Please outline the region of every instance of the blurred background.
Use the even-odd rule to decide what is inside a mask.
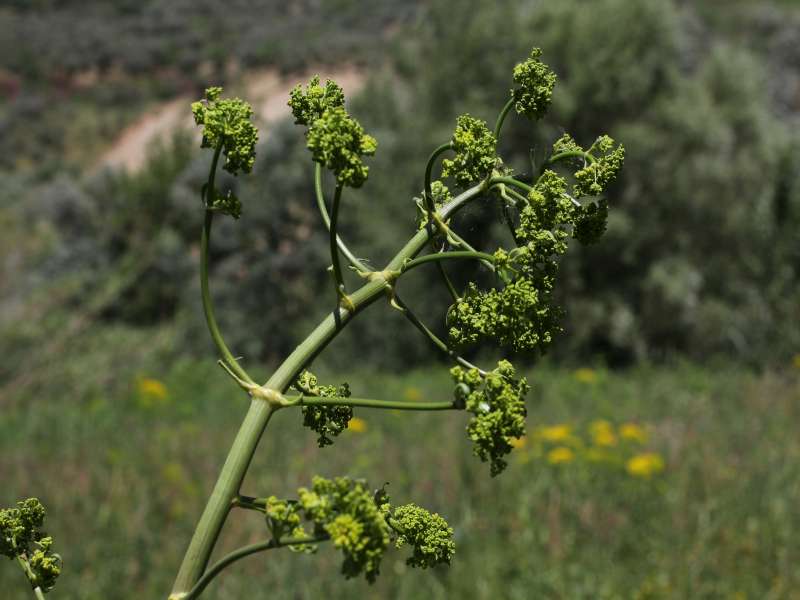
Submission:
[[[338,554],[324,546],[315,558],[273,551],[238,563],[206,591],[209,598],[686,598],[800,598],[800,115],[800,1],[576,0],[280,1],[4,0],[0,16],[0,507],[34,494],[50,509],[47,525],[65,562],[54,598],[164,598],[247,403],[216,365],[200,307],[198,278],[199,194],[210,160],[190,128],[189,103],[211,84],[251,100],[262,126],[255,173],[222,181],[244,200],[242,220],[219,219],[213,244],[211,284],[225,338],[254,374],[265,377],[331,307],[327,244],[313,201],[313,169],[300,128],[292,124],[286,102],[291,86],[317,72],[344,84],[350,110],[380,143],[366,187],[345,197],[340,224],[351,246],[379,268],[414,230],[415,206],[428,153],[451,136],[457,114],[468,112],[492,122],[508,96],[511,69],[537,45],[559,77],[550,114],[536,126],[515,117],[507,121],[500,152],[523,172],[532,146],[541,154],[565,130],[585,145],[607,132],[628,149],[623,174],[610,191],[609,231],[597,246],[572,248],[562,262],[557,296],[567,312],[564,329],[545,360],[519,359],[532,386],[528,436],[518,441],[507,471],[494,480],[470,451],[463,414],[417,415],[361,412],[333,447],[320,450],[293,410],[278,413],[260,446],[243,491],[255,495],[290,496],[313,475],[349,474],[384,483],[397,503],[413,500],[442,513],[455,528],[458,550],[452,568],[407,574],[402,552],[389,552],[377,584],[341,579]],[[354,322],[314,367],[325,382],[348,381],[357,396],[436,400],[452,393],[446,364],[398,314],[377,303]],[[434,277],[420,269],[403,294],[441,332],[448,299]],[[479,204],[458,217],[457,226],[475,243],[491,248],[499,229],[496,210]],[[265,538],[266,530],[254,515],[231,519],[221,542],[223,550]],[[0,590],[12,600],[31,595],[21,573],[12,563],[0,565]]]

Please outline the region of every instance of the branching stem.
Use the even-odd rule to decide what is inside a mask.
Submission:
[[[513,95],[512,95],[502,109],[495,124],[494,133],[495,138],[499,140],[499,136],[501,129],[506,117],[510,110],[514,105],[514,99]]]
[[[331,222],[326,205],[322,188],[322,167],[319,163],[315,163],[315,192],[318,208],[326,228],[330,233],[331,227]],[[360,272],[369,271],[365,264],[357,258],[347,246],[338,234],[336,236],[336,242],[339,249],[348,261]]]
[[[264,551],[288,546],[318,543],[330,539],[326,536],[320,536],[318,537],[307,537],[285,538],[281,540],[271,540],[253,544],[242,547],[228,554],[212,565],[187,594],[182,597],[188,600],[193,600],[198,597],[208,585],[220,572],[233,563],[248,556]]]

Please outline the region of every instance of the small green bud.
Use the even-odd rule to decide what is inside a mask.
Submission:
[[[220,99],[222,87],[213,87],[207,89],[203,100],[192,103],[191,107],[196,124],[203,128],[201,148],[221,148],[226,160],[222,168],[235,175],[240,171],[248,173],[252,170],[255,159],[255,147],[258,140],[258,131],[250,121],[253,115],[251,105],[237,98],[231,99]]]
[[[451,141],[455,156],[451,159],[445,159],[442,163],[442,174],[446,177],[454,177],[458,185],[465,187],[488,176],[497,163],[496,148],[497,140],[484,121],[466,114],[457,117],[457,125]]]
[[[539,60],[542,53],[541,49],[535,47],[531,53],[529,59],[515,66],[513,73],[513,81],[518,86],[510,91],[515,101],[515,109],[518,114],[523,115],[530,119],[540,119],[546,112],[551,102],[553,89],[556,81],[556,75],[548,66]]]

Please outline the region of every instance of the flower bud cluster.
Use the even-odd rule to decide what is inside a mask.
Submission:
[[[514,107],[517,113],[533,120],[540,119],[546,112],[551,102],[553,89],[556,81],[556,75],[548,66],[539,60],[542,53],[541,49],[535,47],[527,60],[515,66],[513,73],[513,80],[518,87],[512,89],[511,93],[515,103]]]
[[[26,570],[32,586],[41,588],[43,592],[51,591],[61,571],[61,557],[51,551],[53,539],[40,530],[47,512],[37,498],[29,498],[18,503],[16,508],[0,509],[0,555],[19,560],[28,565]]]
[[[324,406],[302,405],[303,425],[319,434],[317,441],[320,448],[333,444],[333,439],[345,430],[353,416],[353,409],[349,406]],[[305,369],[296,380],[295,387],[306,395],[322,397],[350,397],[351,393],[348,383],[344,383],[339,386],[325,385],[319,385],[317,377]]]
[[[465,187],[488,176],[492,171],[497,162],[496,149],[497,141],[494,135],[489,129],[485,121],[466,114],[457,117],[457,124],[451,142],[455,155],[452,159],[446,159],[442,161],[442,175],[446,177],[452,176],[459,185]]]
[[[333,172],[339,185],[355,188],[362,187],[368,176],[369,169],[362,161],[362,156],[372,156],[378,147],[375,138],[365,133],[363,128],[344,108],[344,96],[340,87],[332,81],[328,80],[323,88],[319,83],[319,77],[315,76],[309,83],[304,93],[301,86],[296,87],[291,91],[289,103],[296,123],[306,125],[308,129],[306,135],[308,148],[312,154],[312,159]]]
[[[456,401],[464,404],[466,410],[474,414],[467,426],[467,432],[474,445],[472,452],[484,462],[489,461],[491,475],[496,476],[504,470],[507,464],[503,457],[512,450],[512,440],[521,437],[525,434],[525,419],[527,411],[523,400],[529,389],[525,378],[516,379],[514,366],[508,360],[501,360],[496,369],[484,375],[477,369],[465,369],[459,366],[451,368],[451,374],[456,384],[455,393]]]
[[[369,582],[373,582],[379,573],[383,555],[393,539],[398,548],[409,544],[413,549],[413,555],[406,561],[411,566],[425,568],[449,563],[455,549],[452,539],[453,532],[444,519],[410,503],[392,510],[386,490],[371,491],[365,481],[344,477],[328,479],[317,476],[313,479],[311,488],[299,488],[297,501],[280,501],[273,497],[267,500],[267,524],[275,539],[289,532],[296,536],[306,535],[300,521],[307,520],[313,529],[313,536],[317,538],[329,538],[337,549],[343,552],[342,573],[348,578],[364,575]],[[313,545],[305,544],[292,548],[296,550],[313,551]]]
[[[205,99],[192,103],[191,107],[196,124],[203,127],[201,147],[215,149],[220,148],[226,160],[222,168],[236,176],[239,171],[247,173],[251,171],[255,161],[255,147],[258,140],[258,131],[250,120],[253,115],[251,105],[237,98],[229,99],[220,99],[222,87],[212,87],[205,90]]]

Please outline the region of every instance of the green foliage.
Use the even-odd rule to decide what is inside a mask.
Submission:
[[[38,499],[29,498],[25,500],[17,502],[17,507],[0,509],[0,555],[19,561],[32,587],[37,588],[46,593],[52,589],[61,571],[61,558],[50,550],[54,540],[41,531],[47,513]]]
[[[442,175],[446,177],[453,177],[459,186],[465,187],[488,176],[497,162],[496,150],[497,140],[483,120],[464,114],[457,117],[457,124],[451,140],[452,147],[456,154],[452,159],[445,159],[442,163]]]
[[[346,429],[353,416],[353,407],[344,405],[338,406],[323,406],[305,405],[301,408],[303,416],[303,425],[320,434],[317,441],[320,448],[333,444],[332,438],[337,436]],[[323,397],[350,397],[351,393],[348,383],[344,383],[339,386],[325,385],[318,385],[317,377],[305,369],[299,376],[295,386],[301,393],[312,396]]]
[[[206,90],[204,100],[192,103],[192,111],[196,124],[202,127],[202,148],[221,149],[226,159],[223,168],[235,176],[240,171],[247,173],[251,172],[255,159],[255,149],[258,138],[258,131],[250,121],[253,113],[249,104],[237,98],[231,99],[220,99],[222,87],[213,87]],[[238,200],[225,200],[223,204],[227,210],[238,205]]]
[[[313,159],[333,172],[339,185],[355,188],[361,187],[368,177],[369,168],[362,162],[362,157],[374,155],[378,143],[372,136],[368,135],[357,121],[349,115],[342,105],[327,109],[310,125],[307,135],[307,144]]]
[[[513,449],[512,441],[525,435],[525,418],[527,414],[524,398],[529,389],[525,378],[515,379],[515,370],[512,364],[506,360],[502,360],[494,370],[484,375],[476,369],[467,370],[459,366],[453,367],[450,372],[456,384],[455,392],[456,400],[464,404],[466,410],[474,414],[467,427],[467,432],[474,445],[472,452],[484,462],[489,461],[491,476],[496,476],[506,468],[507,464],[503,457]]]
[[[516,112],[532,120],[536,120],[542,118],[546,112],[551,102],[553,89],[557,78],[554,72],[545,64],[538,59],[542,54],[541,48],[534,48],[531,52],[530,57],[525,61],[516,65],[513,72],[513,80],[518,87],[512,89],[511,94]]]

